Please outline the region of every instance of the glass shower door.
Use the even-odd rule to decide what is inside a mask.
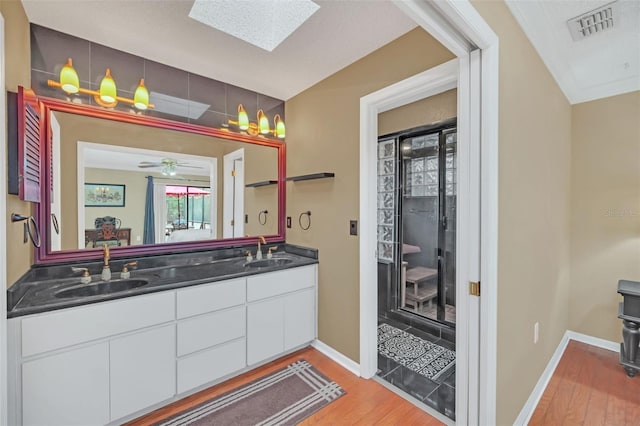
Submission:
[[[455,191],[456,162],[455,139],[455,128],[412,137],[401,140],[402,174],[404,178],[400,214],[402,246],[403,275],[400,280],[401,290],[401,309],[441,322],[455,323],[455,210],[456,206]]]

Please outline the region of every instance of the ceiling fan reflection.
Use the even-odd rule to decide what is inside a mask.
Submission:
[[[161,172],[163,175],[174,176],[176,175],[176,167],[187,168],[201,169],[204,167],[198,166],[192,166],[187,163],[183,163],[178,161],[174,159],[165,158],[158,162],[146,161],[141,161],[138,165],[139,168],[147,168],[162,167]]]

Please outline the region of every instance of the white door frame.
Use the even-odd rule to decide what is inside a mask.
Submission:
[[[7,338],[6,295],[7,279],[6,256],[6,238],[0,238],[0,350],[0,424],[8,424],[7,411]],[[0,235],[6,235],[6,196],[7,192],[6,181],[7,172],[6,167],[7,162],[6,153],[6,106],[5,73],[4,17],[0,13],[0,92],[2,99],[0,103]]]
[[[52,167],[53,183],[53,200],[51,203],[51,216],[55,215],[56,220],[58,224],[58,233],[52,228],[52,232],[49,233],[51,251],[57,251],[61,250],[61,238],[62,230],[59,225],[62,223],[61,204],[62,189],[61,186],[61,130],[60,125],[55,115],[51,114],[50,119],[51,123],[50,126],[52,138],[51,139]],[[49,217],[48,219],[53,226],[53,217]]]
[[[394,3],[458,57],[458,153],[461,166],[459,170],[459,205],[458,240],[464,235],[470,239],[457,246],[461,252],[458,261],[456,292],[458,298],[456,344],[458,361],[456,379],[456,419],[461,424],[495,424],[496,412],[497,279],[498,203],[498,38],[468,1],[445,2],[406,0]],[[450,84],[452,63],[447,63],[361,98],[360,107],[360,215],[361,224],[360,249],[360,355],[361,377],[372,378],[377,368],[377,254],[377,156],[377,118],[380,113],[443,91]],[[468,281],[482,281],[482,297],[468,296]],[[472,44],[481,50],[471,56]],[[470,359],[469,352],[478,355]]]
[[[235,238],[244,237],[244,147],[223,156],[223,238]],[[240,160],[242,165],[238,170],[236,167],[236,161]],[[230,174],[234,172],[233,176]]]

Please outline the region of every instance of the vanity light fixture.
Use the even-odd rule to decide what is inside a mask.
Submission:
[[[257,123],[250,122],[247,114],[242,104],[238,104],[238,121],[228,120],[228,123],[224,127],[231,125],[237,126],[239,130],[244,131],[253,136],[261,134],[266,136],[270,135],[280,139],[285,139],[285,125],[279,114],[274,115],[274,129],[270,129],[269,120],[266,114],[260,108],[257,112]]]
[[[275,128],[274,135],[278,138],[282,139],[285,138],[285,125],[281,118],[279,114],[274,115],[274,122]]]
[[[91,90],[80,87],[78,75],[72,64],[72,60],[70,57],[67,62],[60,71],[60,77],[59,82],[51,80],[47,81],[48,86],[62,89],[68,95],[79,93],[93,96],[96,103],[101,106],[108,108],[113,108],[120,102],[132,105],[139,110],[144,110],[155,107],[149,103],[149,93],[147,89],[144,85],[144,79],[141,79],[134,95],[134,99],[125,98],[117,95],[117,88],[115,82],[108,67],[101,82],[99,91]]]

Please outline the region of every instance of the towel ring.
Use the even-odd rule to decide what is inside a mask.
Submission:
[[[60,234],[59,223],[55,214],[53,213],[51,213],[52,223],[55,231],[58,235]]]
[[[30,216],[27,222],[24,223],[25,231],[32,243],[36,248],[40,248],[41,244],[41,237],[39,228],[33,216]],[[31,232],[32,227],[37,238],[37,242],[34,238],[32,231]],[[26,241],[26,234],[25,236],[25,243]]]
[[[18,214],[12,213],[11,218],[12,222],[24,221],[23,225],[24,229],[23,243],[27,243],[30,239],[33,245],[38,249],[41,245],[41,237],[39,228],[33,216],[29,216],[29,217]],[[34,233],[35,235],[38,238],[34,238]],[[33,233],[31,232],[33,227]]]
[[[301,229],[306,230],[310,229],[311,225],[311,212],[309,211],[305,211],[307,212],[302,212],[299,216],[299,224],[301,228]],[[305,214],[308,218],[308,223],[306,227],[302,224],[302,218]]]
[[[267,221],[267,217],[268,211],[266,210],[262,210],[261,212],[260,210],[258,217],[258,221],[260,225],[265,225]],[[263,219],[264,217],[264,221]]]

